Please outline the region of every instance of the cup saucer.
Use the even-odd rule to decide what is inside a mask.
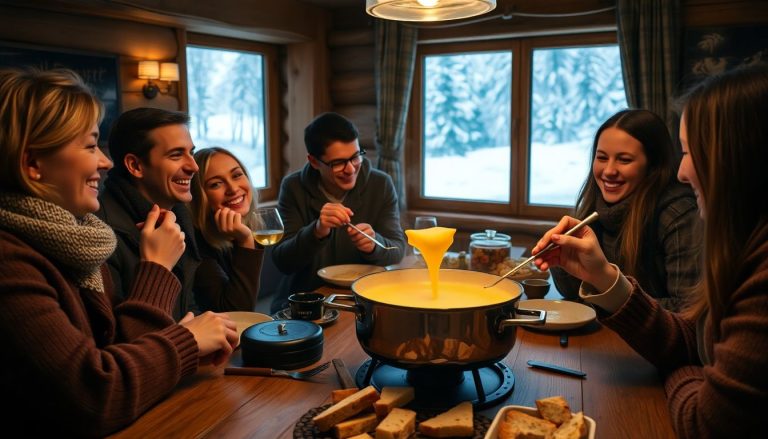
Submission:
[[[339,318],[340,314],[338,310],[334,309],[326,309],[322,318],[321,319],[313,320],[311,321],[321,326],[327,326],[335,322]],[[272,314],[272,318],[276,320],[287,320],[291,319],[291,312],[290,308],[285,308]]]

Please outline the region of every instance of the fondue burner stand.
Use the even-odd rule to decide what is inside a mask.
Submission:
[[[502,401],[514,390],[514,377],[509,367],[500,362],[487,366],[466,370],[444,367],[425,367],[409,370],[399,368],[385,364],[375,359],[369,359],[362,364],[356,374],[356,384],[361,388],[373,385],[379,392],[384,387],[414,386],[415,390],[415,400],[408,406],[414,409],[428,409],[441,410],[450,408],[464,401],[470,401],[477,410],[489,407]]]

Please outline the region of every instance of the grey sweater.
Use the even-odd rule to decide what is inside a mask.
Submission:
[[[319,188],[320,174],[308,164],[301,170],[286,176],[281,184],[278,206],[285,228],[284,239],[274,247],[272,253],[273,260],[278,269],[286,275],[281,281],[272,307],[273,311],[283,306],[285,299],[290,293],[315,289],[324,284],[316,272],[322,267],[341,264],[371,264],[383,266],[399,262],[404,255],[406,240],[401,227],[397,199],[393,183],[388,175],[372,168],[368,160],[364,160],[354,188],[346,194],[343,204],[354,212],[353,223],[370,223],[376,233],[376,238],[388,246],[396,246],[398,250],[386,250],[376,247],[372,253],[364,254],[353,245],[346,231],[342,229],[332,229],[330,235],[322,239],[315,238],[314,229],[322,206],[329,201]]]
[[[700,240],[694,235],[700,223],[695,198],[687,186],[674,182],[665,191],[654,211],[647,213],[654,216],[648,229],[644,233],[639,256],[639,273],[632,273],[644,291],[659,301],[663,307],[675,311],[680,309],[691,289],[699,279],[699,262]],[[600,217],[592,227],[597,235],[602,249],[609,262],[616,264],[624,271],[620,258],[621,230],[625,219],[628,199],[609,207],[600,199],[597,208]],[[552,268],[552,274],[557,288],[563,296],[570,299],[578,297],[580,281],[559,268]]]

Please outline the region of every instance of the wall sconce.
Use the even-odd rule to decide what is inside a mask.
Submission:
[[[156,97],[158,93],[167,94],[171,88],[171,81],[179,81],[179,71],[177,63],[160,63],[157,61],[139,61],[138,78],[143,79],[147,79],[147,83],[142,88],[143,95],[148,99],[152,99]],[[158,79],[162,81],[168,81],[168,84],[164,89],[158,84],[152,82],[153,79]]]
[[[461,19],[480,15],[492,11],[496,6],[496,0],[366,0],[366,12],[370,15],[384,19],[402,21],[428,22]]]

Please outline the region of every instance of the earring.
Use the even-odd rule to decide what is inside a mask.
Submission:
[[[35,174],[31,175],[31,177],[33,180],[40,180],[41,176],[40,174]]]

